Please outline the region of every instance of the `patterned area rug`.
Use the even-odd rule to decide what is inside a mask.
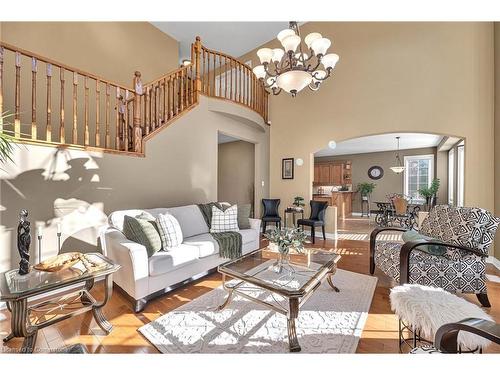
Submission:
[[[263,306],[236,296],[223,311],[217,313],[216,308],[224,301],[227,293],[220,287],[138,329],[161,353],[288,353],[287,321],[285,316]],[[303,353],[355,353],[367,316],[378,278],[342,270],[338,270],[332,281],[341,290],[337,294],[325,281],[302,306],[296,323],[298,339]],[[267,301],[284,305],[283,300],[250,286],[245,286],[245,292],[254,296],[259,295]]]

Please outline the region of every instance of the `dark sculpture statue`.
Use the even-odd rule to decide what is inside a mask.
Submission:
[[[30,223],[27,218],[28,216],[28,211],[25,209],[21,209],[19,216],[19,222],[17,230],[17,245],[21,260],[19,264],[19,274],[24,275],[28,274],[30,269],[29,264],[29,256],[30,258],[29,249],[31,241],[30,227]]]

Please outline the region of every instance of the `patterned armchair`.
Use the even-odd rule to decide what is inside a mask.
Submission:
[[[370,273],[373,274],[376,266],[393,279],[401,284],[410,283],[439,287],[454,293],[458,292],[475,294],[483,306],[490,307],[487,295],[485,268],[485,260],[488,256],[488,251],[494,239],[495,233],[500,223],[500,218],[496,218],[489,212],[481,208],[453,207],[442,205],[438,205],[431,210],[427,218],[423,221],[420,233],[433,239],[405,242],[377,241],[377,235],[384,231],[397,231],[404,232],[408,230],[403,228],[377,228],[371,233],[370,244]],[[446,253],[441,256],[433,255],[418,249],[423,245],[446,245]]]

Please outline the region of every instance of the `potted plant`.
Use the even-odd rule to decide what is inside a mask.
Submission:
[[[369,197],[375,188],[376,186],[376,184],[368,182],[363,182],[358,184],[358,190],[362,198],[362,200],[367,201],[369,200]]]
[[[278,229],[276,228],[265,233],[264,237],[269,240],[271,249],[274,248],[278,250],[279,254],[279,260],[270,268],[278,273],[282,272],[284,266],[288,265],[289,259],[289,253],[291,248],[299,252],[301,252],[304,248],[304,243],[306,242],[307,236],[305,232],[298,228],[290,228]]]
[[[5,129],[0,132],[0,164],[4,164],[9,161],[13,162],[12,156],[14,148],[13,149],[14,138],[11,136],[5,133]],[[4,121],[12,115],[5,113],[0,114],[0,123],[4,126],[9,124]]]
[[[293,205],[295,210],[300,211],[302,210],[305,205],[305,201],[303,197],[299,196],[296,196],[294,199]]]
[[[438,179],[433,179],[429,187],[423,187],[419,189],[418,190],[419,195],[426,199],[426,207],[427,211],[431,211],[429,210],[434,206],[438,190],[439,190],[440,184],[440,180]]]

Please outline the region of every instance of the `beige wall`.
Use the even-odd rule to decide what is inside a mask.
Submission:
[[[260,182],[256,184],[255,195],[256,202],[268,195],[269,130],[266,124],[251,126],[247,123],[255,120],[256,116],[253,111],[218,100],[201,97],[199,105],[147,142],[145,158],[77,151],[57,152],[56,148],[36,146],[20,146],[15,152],[15,164],[6,165],[2,174],[0,203],[2,208],[0,227],[0,247],[11,251],[4,251],[0,256],[0,271],[15,266],[19,260],[15,246],[17,215],[21,208],[29,209],[33,235],[36,225],[45,225],[44,256],[53,255],[56,251],[55,236],[58,219],[63,219],[63,250],[95,251],[98,228],[105,223],[107,215],[114,210],[132,208],[168,207],[217,200],[217,133],[220,131],[255,144],[255,180]],[[230,117],[223,114],[224,106],[229,107]],[[36,246],[33,236],[32,254],[36,254]],[[55,176],[48,178],[50,170],[55,170]],[[237,120],[238,113],[242,121]]]
[[[235,141],[218,145],[218,182],[217,189],[218,191],[217,200],[240,204],[252,204],[252,209],[254,202],[254,190],[255,152],[255,148],[254,144],[243,141]]]
[[[377,185],[371,197],[371,202],[380,201],[385,201],[388,194],[395,193],[403,193],[404,187],[404,174],[399,175],[391,171],[390,167],[394,165],[395,155],[394,151],[381,152],[322,157],[315,158],[315,162],[339,160],[350,160],[352,163],[352,174],[353,190],[357,192],[357,185],[362,182],[372,182]],[[424,155],[431,154],[436,155],[436,147],[424,148],[405,150],[400,150],[400,154],[402,161],[405,156]],[[373,180],[369,178],[367,173],[369,168],[376,165],[383,168],[384,172],[384,176],[378,180]],[[353,209],[354,212],[361,212],[360,201],[360,197],[358,193],[354,196]],[[437,172],[436,159],[434,165],[434,176]]]
[[[2,41],[66,64],[95,74],[124,85],[131,86],[134,71],[139,70],[145,83],[178,68],[178,42],[147,22],[4,22],[0,24]]]
[[[310,154],[325,147],[330,139],[340,141],[366,135],[407,131],[460,136],[466,139],[465,204],[480,206],[490,210],[494,209],[493,68],[493,23],[389,23],[334,23],[308,23],[301,27],[301,34],[317,31],[334,41],[331,50],[341,55],[333,76],[318,92],[302,91],[294,99],[285,93],[271,98],[270,111],[271,123],[271,157],[270,161],[271,195],[289,203],[296,194],[311,197],[312,161],[295,168],[295,180],[281,180],[281,158],[292,157],[311,160]],[[257,65],[256,50],[243,57],[244,61],[250,59]],[[277,42],[273,41],[266,46],[278,47]]]

